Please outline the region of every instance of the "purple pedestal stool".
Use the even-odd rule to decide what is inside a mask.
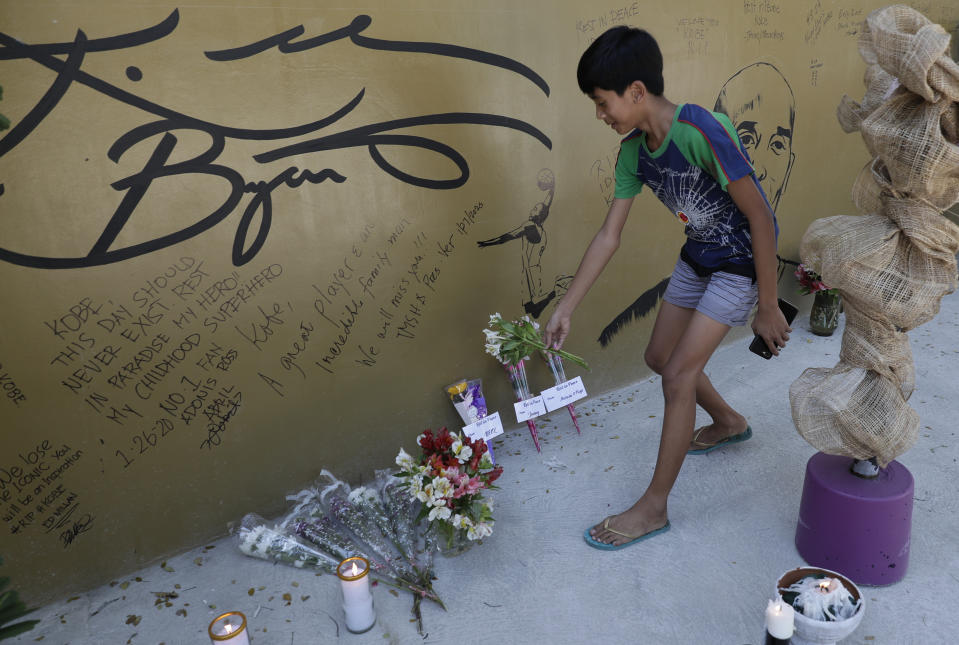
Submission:
[[[795,541],[797,550],[809,565],[838,571],[859,585],[887,585],[900,581],[906,573],[909,555],[914,484],[912,474],[899,462],[893,461],[873,479],[859,478],[850,472],[851,458],[817,453],[808,459]]]

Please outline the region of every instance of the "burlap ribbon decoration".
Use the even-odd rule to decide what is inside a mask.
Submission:
[[[860,53],[868,65],[865,77],[866,92],[861,104],[844,95],[836,113],[845,132],[860,131],[873,158],[856,179],[852,200],[865,215],[828,217],[814,221],[803,237],[799,251],[804,263],[821,274],[825,283],[840,290],[845,306],[846,322],[839,362],[834,368],[808,368],[790,387],[791,412],[799,433],[819,451],[863,459],[876,457],[882,466],[909,449],[918,438],[919,415],[906,403],[915,385],[915,370],[906,332],[936,316],[941,298],[957,288],[956,254],[959,249],[959,228],[940,214],[959,198],[959,66],[948,57],[949,35],[912,8],[899,5],[873,11],[867,18],[859,42]]]

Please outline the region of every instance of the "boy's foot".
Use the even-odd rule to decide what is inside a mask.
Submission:
[[[662,529],[668,525],[668,519],[665,511],[658,513],[638,503],[619,515],[611,516],[589,529],[589,534],[595,541],[612,546],[619,546],[655,531]]]
[[[720,443],[727,438],[743,433],[748,426],[748,420],[744,417],[740,417],[731,421],[727,421],[719,422],[715,421],[707,425],[702,426],[695,431],[693,435],[693,439],[690,445],[690,449],[699,448]],[[693,445],[697,442],[705,445]]]
[[[748,423],[743,430],[731,433],[727,430],[715,430],[716,423],[709,426],[705,426],[694,432],[687,454],[706,454],[726,444],[742,442],[752,437],[752,431]],[[710,430],[714,430],[710,436],[709,432]]]

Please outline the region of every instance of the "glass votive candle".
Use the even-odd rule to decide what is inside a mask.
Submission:
[[[228,645],[250,645],[249,636],[247,630],[247,623],[245,615],[240,612],[229,612],[219,616],[210,623],[208,630],[212,645],[218,645],[225,643]]]
[[[370,565],[368,560],[362,557],[355,556],[344,560],[337,566],[337,575],[340,579],[343,596],[343,606],[347,629],[354,633],[362,633],[370,630],[375,622],[375,616],[369,578]]]

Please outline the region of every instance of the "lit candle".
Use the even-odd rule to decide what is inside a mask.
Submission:
[[[858,610],[861,602],[855,599],[842,583],[837,578],[818,578],[809,576],[794,583],[783,591],[798,593],[792,604],[806,616],[814,620],[824,621],[829,620],[842,620],[852,617]]]
[[[218,617],[211,623],[208,630],[212,645],[217,645],[226,642],[230,645],[250,645],[245,615],[240,612],[229,612]]]
[[[781,598],[775,601],[769,600],[765,614],[767,635],[773,639],[777,639],[780,641],[786,641],[792,637],[794,628],[794,610],[790,605],[783,603]],[[767,638],[767,642],[770,642],[770,638]]]
[[[351,557],[342,561],[337,568],[337,574],[340,579],[344,601],[343,606],[345,614],[347,629],[354,633],[362,633],[371,629],[375,621],[375,616],[368,574],[370,568],[369,561],[361,557]]]

